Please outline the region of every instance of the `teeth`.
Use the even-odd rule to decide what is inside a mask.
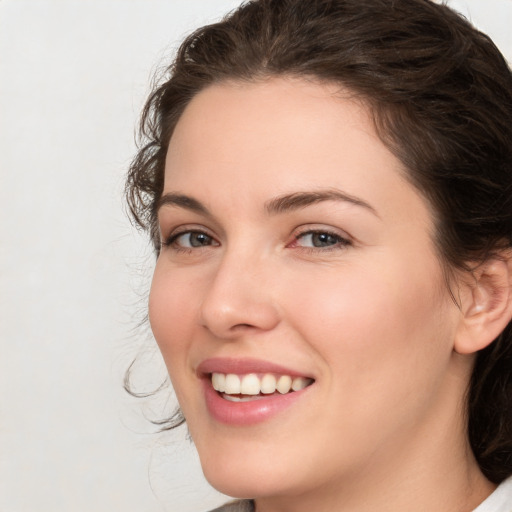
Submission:
[[[262,395],[255,395],[257,396],[250,395],[246,395],[246,396],[223,394],[223,398],[229,401],[236,402],[245,402],[257,400],[264,398],[264,396]]]
[[[240,394],[241,390],[241,383],[240,379],[237,375],[233,374],[227,374],[225,380],[225,393],[230,394]]]
[[[291,389],[292,381],[291,377],[286,375],[282,375],[284,376],[279,377],[276,388],[279,393],[284,394],[288,393]]]
[[[212,384],[214,389],[218,391],[223,392],[225,391],[225,385],[226,377],[224,374],[218,373],[213,373],[212,376]]]
[[[311,381],[311,380],[304,377],[298,377],[294,378],[291,385],[291,389],[294,391],[298,391],[308,386]]]
[[[274,375],[270,374],[265,374],[262,379],[261,382],[261,392],[264,394],[270,394],[275,392],[276,388],[276,379]]]
[[[285,394],[291,391],[300,391],[312,383],[312,379],[304,377],[297,377],[293,378],[287,375],[276,376],[272,374],[264,374],[261,378],[256,374],[248,374],[241,376],[234,374],[213,373],[211,376],[213,389],[227,395],[242,395],[255,396],[260,394],[273,394],[277,391],[281,394]]]
[[[260,381],[257,375],[253,374],[249,374],[244,376],[241,382],[241,394],[250,395],[258,395],[260,392]]]

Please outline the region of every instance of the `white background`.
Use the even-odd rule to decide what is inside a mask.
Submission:
[[[141,387],[159,383],[164,370],[150,338],[135,326],[143,317],[153,259],[146,241],[133,230],[122,210],[123,175],[135,150],[134,129],[152,74],[191,29],[213,20],[240,3],[236,0],[0,0],[0,512],[154,512],[202,512],[225,500],[205,484],[185,431],[157,436],[145,417],[162,415],[159,402],[131,399],[122,389],[123,372],[140,349],[148,356],[138,373]],[[490,34],[511,62],[512,58],[512,0],[470,0],[449,2],[470,16],[476,25]]]

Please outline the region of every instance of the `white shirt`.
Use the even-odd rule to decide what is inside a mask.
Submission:
[[[495,491],[482,503],[472,512],[512,512],[512,477],[509,477],[508,479],[501,483]]]
[[[495,491],[472,512],[512,512],[512,477],[509,477],[508,479],[501,483]],[[241,501],[229,504],[211,512],[251,512],[254,510],[251,502],[246,500]]]

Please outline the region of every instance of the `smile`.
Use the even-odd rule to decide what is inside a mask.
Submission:
[[[293,379],[288,375],[276,375],[269,373],[260,376],[254,373],[250,373],[245,375],[238,375],[231,373],[226,374],[225,373],[212,373],[211,378],[213,389],[223,394],[223,398],[228,400],[239,401],[243,399],[245,394],[247,400],[263,395],[270,395],[277,392],[283,395],[295,391],[299,391],[305,388],[314,381],[305,377],[294,377]]]
[[[239,426],[248,426],[263,422],[283,413],[294,404],[303,403],[298,407],[305,407],[309,400],[306,396],[310,395],[316,381],[312,376],[304,375],[303,371],[287,368],[271,362],[253,359],[236,359],[214,358],[203,361],[196,369],[198,378],[202,381],[205,404],[210,415],[215,420],[226,425]]]
[[[227,374],[215,372],[211,374],[211,380],[213,389],[221,393],[223,398],[236,402],[253,400],[277,393],[284,394],[304,389],[312,383],[313,379],[302,377],[292,377],[288,375],[277,375],[270,373],[260,375],[253,373],[242,375],[238,375],[231,373]]]

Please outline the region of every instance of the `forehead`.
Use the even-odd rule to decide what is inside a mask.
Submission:
[[[191,100],[178,122],[172,137],[169,157],[177,145],[184,150],[190,142],[198,148],[214,152],[216,156],[221,156],[220,151],[226,144],[243,151],[271,149],[286,151],[291,144],[297,152],[300,147],[297,142],[310,141],[317,144],[322,139],[327,142],[334,137],[339,144],[339,135],[347,137],[356,130],[362,130],[380,145],[366,106],[359,97],[338,85],[317,82],[291,77],[276,77],[256,82],[224,82],[210,86],[199,93]],[[346,133],[340,134],[341,123],[347,127]]]
[[[170,143],[166,162],[165,179],[165,191],[194,192],[200,195],[208,188],[216,187],[215,198],[224,196],[232,201],[236,198],[261,196],[261,201],[267,200],[271,190],[274,195],[318,188],[340,188],[345,192],[379,204],[384,209],[399,197],[401,203],[409,196],[419,199],[416,190],[405,180],[402,165],[380,140],[376,132],[367,106],[351,92],[332,84],[322,84],[295,78],[275,78],[255,83],[225,83],[213,85],[199,93],[188,105],[178,123]]]

